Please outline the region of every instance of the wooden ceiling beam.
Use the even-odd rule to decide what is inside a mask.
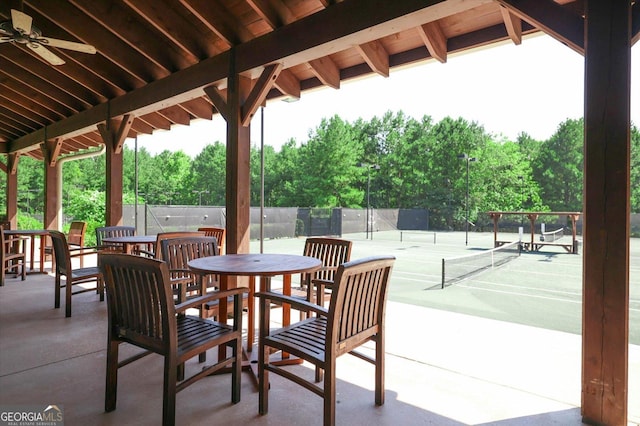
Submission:
[[[314,59],[308,62],[314,75],[324,84],[335,89],[340,89],[340,70],[329,56],[325,56],[325,57]]]
[[[520,45],[522,41],[522,20],[509,11],[509,9],[501,5],[500,4],[500,9],[507,32],[509,36],[515,45]]]
[[[7,112],[11,112],[12,116],[17,117],[19,121],[30,127],[39,128],[59,118],[57,115],[38,106],[35,108],[29,108],[30,104],[27,99],[0,85],[0,104]]]
[[[382,2],[375,8],[370,7],[369,0],[349,0],[332,6],[272,32],[236,47],[238,72],[257,76],[268,63],[282,63],[284,69],[357,44],[361,44],[442,18],[484,4],[491,3],[495,0],[406,0],[394,2]],[[98,123],[102,122],[109,116],[116,117],[130,112],[137,116],[165,107],[190,100],[202,96],[204,87],[215,84],[222,88],[227,86],[225,81],[229,68],[230,53],[227,51],[159,80],[114,99],[107,104],[101,104],[48,126],[50,135],[74,135],[93,130]],[[30,150],[31,145],[40,143],[39,134],[35,132],[16,140],[12,145],[13,150]],[[358,21],[349,17],[358,15]],[[56,3],[61,0],[54,0],[50,3]],[[55,16],[60,13],[51,11]]]
[[[196,63],[199,59],[183,51],[177,51],[174,44],[161,42],[159,36],[164,37],[163,35],[149,29],[134,11],[118,2],[110,0],[94,0],[90,1],[68,0],[75,6],[97,22],[108,22],[110,31],[128,45],[150,61],[170,74],[175,68],[182,69]]]
[[[570,10],[565,8],[551,0],[496,0],[513,14],[531,24],[569,47],[584,56],[584,18]]]
[[[241,43],[251,40],[254,36],[219,2],[207,0],[180,0],[180,2],[204,24],[230,46],[235,46]]]
[[[166,69],[157,65],[144,60],[144,56],[137,51],[130,48],[130,46],[108,29],[97,22],[93,25],[87,25],[87,16],[81,11],[66,0],[50,0],[42,2],[30,2],[29,6],[41,14],[33,17],[45,34],[53,34],[44,28],[52,25],[47,23],[51,18],[59,26],[79,40],[95,46],[100,55],[104,56],[124,70],[144,82],[158,80],[170,74]]]
[[[258,14],[259,17],[273,29],[277,28],[285,24],[284,22],[274,7],[270,4],[268,0],[247,0],[247,2],[252,9]]]
[[[443,32],[441,27],[437,21],[433,21],[419,26],[417,28],[420,36],[423,42],[429,51],[432,57],[445,64],[447,60],[447,40]]]
[[[92,106],[72,89],[63,88],[68,79],[61,79],[61,75],[47,65],[42,72],[34,73],[35,65],[30,59],[30,55],[25,55],[21,48],[14,49],[6,49],[2,57],[2,65],[0,68],[0,75],[5,75],[4,84],[11,82],[13,86],[22,88],[26,86],[31,90],[38,93],[37,98],[42,100],[43,105],[56,105],[55,109],[59,109],[62,106],[67,109],[66,114],[83,110]],[[92,100],[96,101],[94,94],[90,94]]]
[[[282,70],[279,75],[274,84],[274,85],[281,93],[292,98],[299,99],[301,95],[301,89],[300,82],[296,76],[289,70]]]
[[[202,97],[191,100],[182,103],[178,105],[187,111],[188,113],[197,118],[212,120],[214,110],[213,106]]]
[[[365,61],[370,66],[371,70],[384,77],[389,77],[389,56],[381,42],[378,39],[373,41],[356,46],[356,48]]]
[[[176,124],[189,125],[191,118],[190,114],[184,109],[177,106],[172,106],[159,110],[158,113],[165,118],[170,121]]]

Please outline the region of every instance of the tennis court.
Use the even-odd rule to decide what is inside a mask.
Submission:
[[[469,233],[469,244],[465,248],[465,232],[438,232],[435,245],[433,232],[403,232],[401,241],[400,231],[375,232],[372,239],[366,239],[365,233],[347,234],[342,237],[354,241],[352,259],[382,253],[395,255],[397,259],[393,274],[389,298],[394,301],[571,333],[581,335],[582,307],[582,249],[578,255],[570,254],[560,247],[546,246],[539,252],[526,252],[497,268],[490,268],[481,273],[447,285],[442,290],[442,259],[488,250],[493,247],[493,233]],[[631,238],[630,281],[630,343],[640,346],[640,240]],[[264,252],[302,253],[305,238],[264,241]],[[252,251],[259,251],[258,242],[252,242]],[[513,234],[513,241],[518,239],[517,234]]]

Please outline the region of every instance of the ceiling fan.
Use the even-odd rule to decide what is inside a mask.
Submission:
[[[53,65],[63,65],[65,61],[45,47],[49,46],[86,53],[95,54],[96,50],[94,46],[85,44],[45,37],[42,36],[42,31],[37,27],[32,25],[32,17],[18,10],[11,9],[11,20],[0,22],[0,43],[5,43],[10,42],[23,44],[30,49]]]

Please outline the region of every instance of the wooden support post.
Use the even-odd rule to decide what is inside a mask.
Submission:
[[[630,126],[631,2],[627,0],[586,0],[585,79],[584,224],[582,395],[582,418],[587,423],[607,425],[626,425],[628,413],[629,260],[630,214]]]
[[[12,230],[17,228],[17,166],[19,159],[19,154],[12,153],[8,155],[7,162],[7,180],[6,178],[7,185],[6,194],[7,198],[6,215],[7,215],[6,219],[11,225]]]

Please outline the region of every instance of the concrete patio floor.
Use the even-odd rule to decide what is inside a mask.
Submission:
[[[337,425],[580,425],[580,336],[398,303],[389,302],[387,309],[386,402],[381,408],[374,405],[372,366],[352,356],[340,357],[338,364]],[[162,358],[154,354],[120,369],[117,410],[108,414],[104,412],[105,353],[107,328],[106,306],[93,291],[73,297],[73,317],[65,318],[63,309],[53,309],[53,276],[35,274],[23,281],[8,277],[5,287],[0,287],[0,405],[57,405],[63,407],[65,425],[154,425],[162,423]],[[230,403],[230,376],[222,375],[205,378],[178,394],[176,407],[178,424],[189,425],[236,424],[274,425],[322,425],[322,403],[319,397],[275,375],[271,375],[270,412],[265,416],[258,415],[258,393],[248,371],[242,375],[242,401],[234,405]],[[314,374],[307,365],[291,366]],[[199,368],[194,360],[186,368]]]

